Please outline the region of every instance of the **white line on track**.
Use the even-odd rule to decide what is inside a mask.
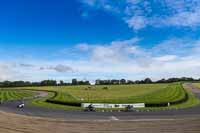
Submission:
[[[116,118],[118,117],[112,116],[111,115],[110,120],[114,121],[118,121],[120,119]]]
[[[127,120],[127,121],[135,121],[136,122],[144,121],[144,122],[147,121],[148,122],[148,121],[172,121],[177,119],[163,119],[161,118],[161,119],[133,119],[133,120]],[[178,120],[178,119],[177,120]]]
[[[115,117],[116,116],[112,116],[108,118],[110,119],[106,120],[107,119],[101,120],[93,120],[96,122],[109,122],[113,121],[124,122],[148,122],[163,121],[168,121],[181,120],[185,120],[183,119],[137,119],[125,120],[121,120]]]

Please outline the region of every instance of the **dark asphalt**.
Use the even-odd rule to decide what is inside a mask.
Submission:
[[[13,101],[11,102],[7,102],[1,105],[0,106],[0,110],[2,111],[14,113],[23,115],[32,116],[42,117],[53,118],[60,118],[66,120],[106,120],[104,121],[110,120],[114,120],[112,121],[119,120],[131,120],[150,119],[148,120],[157,119],[172,119],[181,118],[179,119],[188,118],[195,118],[199,117],[200,119],[200,105],[191,108],[175,110],[176,109],[171,110],[151,111],[146,111],[136,112],[138,111],[130,112],[93,112],[73,111],[67,111],[59,109],[50,109],[33,106],[25,106],[25,108],[21,109],[17,108],[17,105],[21,102],[19,101]],[[195,88],[195,87],[190,84],[185,84],[185,88],[192,90],[199,99],[200,99],[200,89]]]

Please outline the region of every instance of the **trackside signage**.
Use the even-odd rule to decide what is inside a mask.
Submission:
[[[84,108],[89,107],[87,106],[91,105],[96,108],[124,108],[128,106],[129,105],[134,107],[132,108],[144,108],[145,107],[145,103],[140,103],[130,104],[126,103],[128,104],[108,104],[104,103],[106,104],[102,103],[82,103],[81,107],[82,106]]]

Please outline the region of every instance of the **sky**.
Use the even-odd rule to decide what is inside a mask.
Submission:
[[[119,79],[124,78],[134,80],[148,77],[157,80],[163,78],[188,76],[189,77],[200,78],[200,0],[7,0],[0,2],[0,81],[13,80],[38,81],[48,79],[70,81],[73,77],[82,80],[89,80],[93,82],[97,79]]]

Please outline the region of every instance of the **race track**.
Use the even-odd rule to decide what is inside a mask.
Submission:
[[[23,115],[32,116],[43,117],[60,119],[72,121],[141,121],[139,120],[146,121],[169,120],[177,119],[181,119],[190,118],[188,119],[196,118],[200,118],[200,105],[191,108],[175,110],[175,109],[171,110],[151,111],[147,111],[135,112],[137,111],[131,112],[93,112],[73,111],[67,111],[59,109],[50,109],[33,106],[25,106],[25,108],[21,109],[16,108],[16,106],[21,102],[19,101],[13,101],[11,102],[7,102],[1,105],[0,106],[0,110],[6,112],[14,113]],[[185,84],[185,88],[191,90],[200,100],[200,89],[195,88],[195,87],[188,83],[189,84]],[[45,92],[40,92],[39,96],[42,97],[46,96],[47,94],[43,93]]]

